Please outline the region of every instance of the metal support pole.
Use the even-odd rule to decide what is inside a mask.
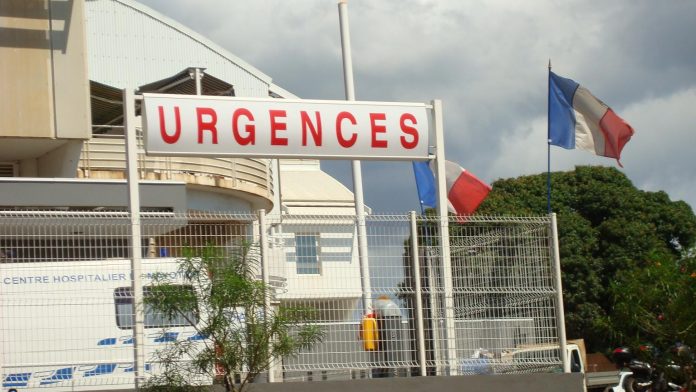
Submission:
[[[266,321],[271,317],[271,292],[269,268],[269,253],[267,241],[266,224],[265,218],[267,214],[263,208],[258,211],[259,223],[259,244],[261,260],[263,284],[267,291],[264,297],[264,315]],[[275,363],[275,358],[270,357],[268,372],[268,382],[271,383],[276,382],[274,373]],[[270,341],[269,344],[269,357],[271,353]]]
[[[356,211],[358,243],[358,255],[360,263],[363,307],[366,314],[372,307],[371,286],[370,279],[367,240],[365,217],[365,209],[362,182],[362,178],[361,165],[360,161],[354,160],[352,164],[353,187],[355,207]],[[350,40],[347,9],[347,4],[346,0],[341,0],[338,4],[343,60],[345,92],[347,101],[354,101],[355,97]]]
[[[557,221],[556,213],[550,213],[552,242],[553,260],[555,283],[557,292],[556,295],[556,316],[560,347],[560,355],[565,373],[570,373],[570,365],[567,353],[567,342],[565,326],[565,321],[563,300],[562,285],[561,268],[559,247]]]
[[[195,68],[194,69],[193,74],[195,85],[195,91],[197,92],[194,94],[198,96],[202,95],[202,91],[201,80],[203,74],[201,73],[202,69],[198,67],[197,67]]]
[[[144,316],[141,253],[140,203],[139,196],[139,180],[137,158],[137,140],[135,110],[135,101],[133,92],[128,89],[123,89],[124,117],[124,126],[126,145],[126,157],[129,211],[131,223],[131,262],[133,302],[134,322],[133,333],[135,387],[137,391],[143,385],[145,374],[144,329]]]
[[[413,273],[415,297],[415,310],[416,326],[419,370],[421,376],[427,376],[426,362],[425,339],[423,313],[422,290],[420,269],[419,254],[418,234],[416,218],[416,211],[410,211],[411,235],[411,250],[413,265]]]
[[[349,28],[347,9],[347,0],[340,0],[338,3],[339,17],[341,38],[344,75],[344,84],[346,100],[351,101],[355,101],[355,95],[353,75],[352,60],[350,37]]]
[[[450,375],[454,375],[458,374],[457,361],[455,328],[454,321],[455,314],[454,312],[453,283],[450,252],[448,208],[449,203],[447,196],[445,170],[444,134],[442,112],[442,103],[439,99],[432,102],[433,108],[435,134],[436,162],[436,167],[438,207],[437,206],[440,224],[440,247],[441,251],[443,276],[445,312],[445,326],[447,346],[447,361]]]
[[[434,258],[432,251],[431,246],[426,245],[424,251],[427,273],[428,284],[429,290],[428,301],[430,309],[430,318],[431,343],[432,351],[435,356],[435,361],[437,364],[436,371],[436,375],[441,375],[439,361],[442,343],[442,331],[440,326],[436,317],[440,304],[438,293],[438,280],[437,273],[438,269],[433,262]]]

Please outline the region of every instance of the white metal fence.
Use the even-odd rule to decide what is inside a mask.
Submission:
[[[276,381],[299,381],[402,376],[543,371],[561,367],[558,347],[557,290],[554,283],[550,219],[546,217],[518,218],[473,217],[450,223],[451,282],[446,282],[441,256],[440,223],[436,219],[409,215],[374,215],[366,217],[370,286],[364,288],[358,254],[356,220],[354,216],[264,216],[262,228],[256,215],[220,213],[190,213],[186,215],[143,213],[141,224],[144,286],[154,271],[174,273],[185,248],[200,249],[208,245],[229,250],[245,240],[255,241],[265,237],[264,262],[268,268],[268,283],[276,288],[276,304],[312,306],[325,333],[324,341],[294,357],[282,359]],[[85,211],[0,211],[0,361],[3,387],[71,387],[120,388],[133,386],[133,341],[130,249],[130,219],[126,213]],[[173,339],[198,339],[193,331],[177,325],[164,328],[159,319],[145,316],[146,372],[156,371],[152,353]],[[379,336],[376,350],[366,350],[359,334],[363,315],[376,310]],[[372,299],[374,309],[363,309],[363,294]]]

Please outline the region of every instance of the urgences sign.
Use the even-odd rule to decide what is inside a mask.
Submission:
[[[152,94],[144,94],[144,123],[146,138],[146,152],[151,155],[227,156],[279,158],[370,159],[393,160],[415,160],[428,158],[429,119],[427,106],[422,103],[292,100]]]

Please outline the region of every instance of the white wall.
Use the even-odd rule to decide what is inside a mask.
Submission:
[[[288,291],[283,298],[301,298],[305,297],[318,298],[334,298],[361,297],[361,287],[360,272],[357,248],[357,238],[353,223],[315,224],[295,224],[285,221],[283,225],[283,232],[282,236],[285,246],[285,267]],[[295,258],[295,236],[297,234],[319,234],[318,255],[320,266],[320,274],[298,274]]]
[[[38,177],[53,177],[72,178],[76,177],[78,164],[83,143],[82,141],[69,141],[61,146],[45,154],[37,159],[38,167]]]

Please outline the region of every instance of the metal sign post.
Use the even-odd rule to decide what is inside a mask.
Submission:
[[[458,369],[456,365],[456,341],[454,321],[454,299],[453,282],[450,253],[448,203],[445,170],[444,132],[443,127],[442,103],[439,99],[432,102],[433,108],[433,115],[435,132],[436,168],[438,212],[440,223],[440,250],[441,250],[444,292],[445,314],[445,325],[447,348],[447,353],[446,358],[451,376],[458,374]]]
[[[131,222],[131,261],[133,304],[134,322],[133,331],[135,387],[137,391],[143,385],[145,374],[144,329],[144,312],[142,278],[141,251],[140,201],[139,190],[139,179],[137,163],[137,141],[135,107],[135,100],[133,92],[124,88],[123,93],[124,117],[124,131],[126,143],[126,156],[129,213]]]

